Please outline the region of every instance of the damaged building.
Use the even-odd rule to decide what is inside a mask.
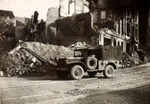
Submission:
[[[73,50],[80,47],[84,46],[88,47],[100,45],[105,46],[122,46],[122,49],[126,55],[121,55],[123,56],[121,61],[123,62],[122,67],[126,67],[139,64],[141,61],[138,57],[134,57],[132,53],[133,51],[137,54],[135,50],[141,47],[143,43],[146,38],[146,32],[143,33],[140,29],[142,26],[147,31],[146,25],[141,25],[146,22],[149,26],[147,14],[148,14],[148,7],[144,13],[140,10],[143,6],[139,2],[135,1],[130,2],[117,0],[110,0],[112,1],[104,0],[60,0],[60,8],[49,8],[47,13],[46,28],[46,34],[44,38],[48,40],[50,44],[42,44],[45,42],[38,42],[33,41],[27,42],[19,41],[19,46],[12,50],[8,58],[4,58],[6,63],[10,59],[9,68],[7,63],[3,64],[6,71],[6,76],[21,75],[28,72],[33,71],[36,69],[43,69],[42,65],[43,64],[39,60],[43,59],[43,58],[37,58],[36,52],[40,57],[44,57],[44,61],[45,62],[51,62],[57,64],[59,58],[64,58],[68,56],[73,56]],[[26,50],[17,50],[21,45],[30,49],[26,53]],[[142,21],[142,19],[147,19],[147,21]],[[21,23],[19,27],[23,27]],[[79,42],[82,44],[75,44]],[[64,46],[58,46],[62,44]],[[36,62],[38,64],[32,64]],[[130,55],[126,54],[129,53]],[[143,15],[140,14],[145,14]]]
[[[14,44],[15,40],[15,32],[16,20],[14,15],[12,11],[2,10],[0,10],[0,45],[1,49],[6,49],[4,48],[8,49],[13,47],[15,43]]]
[[[60,8],[55,8],[53,7],[48,9],[46,22],[47,32],[47,36],[50,36],[51,43],[56,44],[57,44],[59,40],[60,42],[58,43],[62,43],[61,44],[66,46],[72,44],[69,42],[70,43],[65,43],[63,42],[65,37],[69,38],[68,34],[70,34],[71,35],[73,33],[77,33],[73,31],[78,31],[80,30],[75,30],[75,28],[69,29],[66,28],[69,27],[70,27],[71,24],[69,23],[73,23],[71,27],[75,27],[77,26],[75,22],[75,18],[73,18],[77,16],[75,15],[81,14],[87,12],[89,12],[88,6],[89,4],[90,3],[85,0],[60,0],[59,7]],[[60,35],[60,29],[62,30],[66,30],[62,32],[64,33],[63,34],[61,33]],[[75,34],[75,36],[78,35],[76,34]],[[69,30],[71,31],[69,32],[68,30]],[[78,37],[74,37],[76,38]],[[72,42],[74,42],[73,40]],[[68,36],[65,36],[66,35]]]
[[[108,0],[60,0],[60,8],[56,8],[50,9],[48,14],[52,14],[46,18],[50,17],[54,19],[49,22],[47,22],[47,35],[50,35],[52,42],[58,44],[59,40],[59,44],[67,46],[76,42],[77,41],[85,42],[90,44],[93,45],[101,45],[122,46],[123,51],[125,52],[129,52],[135,50],[140,47],[141,47],[143,43],[139,42],[142,41],[146,35],[141,35],[142,33],[140,29],[140,25],[141,27],[145,27],[140,24],[143,24],[141,18],[145,19],[142,17],[142,13],[141,8],[143,8],[146,3],[144,1],[136,0],[129,1],[129,0],[125,1],[115,0],[110,1]],[[51,12],[55,12],[52,10],[54,9],[58,12],[57,16],[52,16],[55,15]],[[93,8],[94,12],[93,15],[92,19],[90,13]]]

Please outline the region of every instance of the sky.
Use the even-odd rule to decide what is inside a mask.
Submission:
[[[0,9],[3,10],[8,10],[13,11],[13,12],[16,18],[17,17],[26,17],[31,18],[31,14],[32,15],[35,13],[33,12],[37,10],[39,14],[39,18],[37,19],[42,19],[46,20],[46,16],[47,14],[48,8],[53,7],[58,7],[59,5],[59,0],[0,0]]]

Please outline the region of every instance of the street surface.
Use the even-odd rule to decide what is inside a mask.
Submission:
[[[141,102],[136,101],[136,97],[135,99],[136,94],[140,94],[142,97],[146,99],[148,94],[150,95],[149,93],[143,92],[144,88],[149,89],[150,87],[150,63],[149,63],[141,65],[132,67],[133,68],[120,69],[116,70],[113,78],[104,78],[102,73],[98,74],[95,78],[90,78],[86,75],[86,73],[84,78],[80,80],[61,80],[56,77],[49,76],[35,77],[4,77],[0,77],[0,95],[1,93],[0,100],[0,104],[64,104],[102,104],[140,104]],[[128,90],[130,89],[135,89],[137,90],[132,90],[132,95]],[[150,101],[146,101],[145,104],[149,104],[150,102]],[[143,101],[142,104],[143,104],[145,103]],[[134,100],[132,98],[133,96]]]

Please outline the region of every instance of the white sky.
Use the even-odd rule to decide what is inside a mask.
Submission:
[[[31,18],[31,14],[32,16],[36,10],[39,12],[39,18],[37,19],[42,19],[46,20],[46,16],[47,14],[48,8],[53,7],[58,7],[59,5],[59,0],[0,0],[0,9],[5,10],[9,10],[13,11],[14,15],[17,17],[27,17]]]

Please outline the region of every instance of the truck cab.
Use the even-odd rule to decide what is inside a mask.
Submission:
[[[118,69],[118,67],[121,67],[122,53],[122,48],[119,46],[97,46],[95,47],[85,48],[75,49],[74,52],[74,56],[72,57],[62,58],[58,59],[58,64],[56,70],[56,75],[60,78],[66,78],[69,74],[71,78],[76,80],[81,79],[84,75],[85,72],[87,72],[90,77],[94,77],[99,71],[99,73],[103,72],[103,75],[107,78],[113,77],[112,76],[113,74],[115,69]]]

